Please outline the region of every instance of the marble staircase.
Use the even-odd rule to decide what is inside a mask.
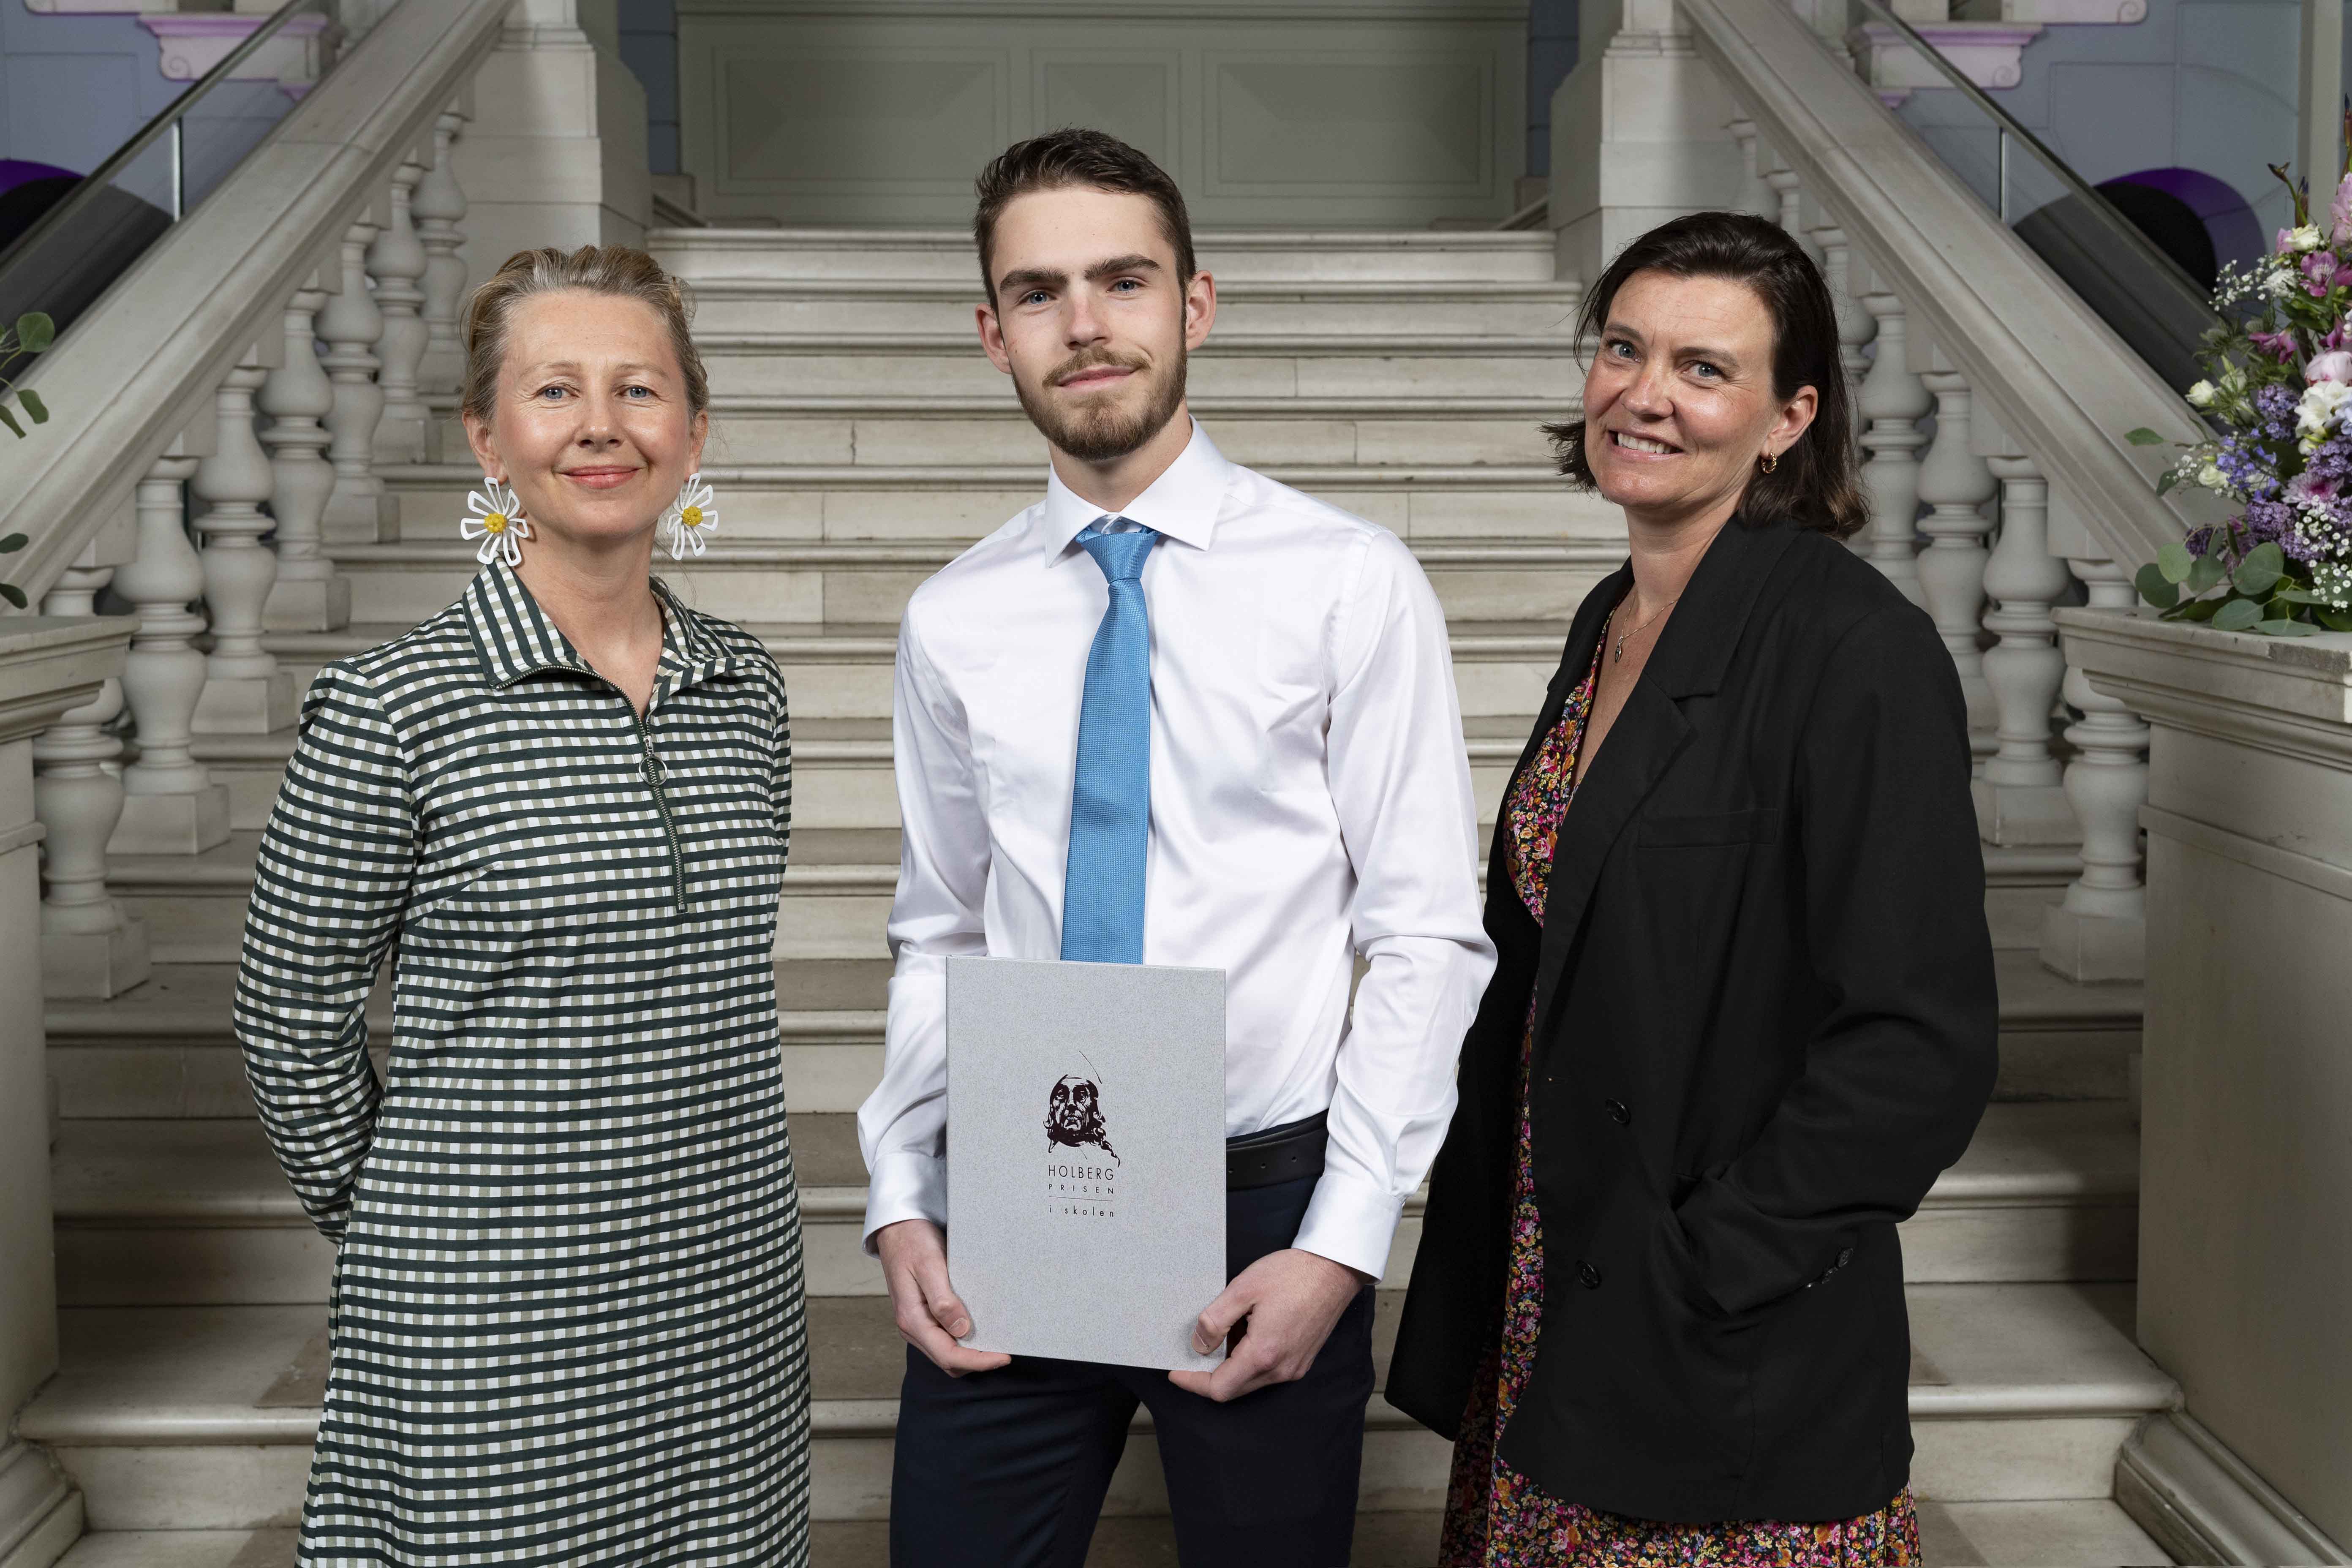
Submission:
[[[899,1353],[877,1268],[857,1247],[864,1193],[851,1112],[877,1077],[887,963],[881,932],[898,857],[887,719],[894,625],[912,586],[1039,492],[1045,449],[971,338],[975,268],[959,233],[684,230],[656,234],[654,246],[694,287],[715,399],[707,476],[719,487],[721,531],[709,554],[662,571],[690,602],[757,629],[784,665],[795,719],[795,832],[776,951],[787,1089],[803,1197],[816,1406],[818,1563],[880,1563]],[[153,976],[111,1000],[48,1003],[63,1368],[19,1423],[82,1488],[93,1533],[67,1560],[73,1568],[255,1568],[288,1562],[321,1382],[328,1248],[308,1226],[258,1137],[228,1028],[228,996],[253,853],[292,734],[201,735],[195,753],[229,789],[233,837],[205,854],[113,857],[110,886],[151,931]],[[1191,365],[1195,411],[1228,455],[1391,527],[1416,551],[1448,612],[1475,780],[1490,819],[1580,596],[1622,553],[1613,511],[1563,491],[1536,426],[1574,409],[1573,284],[1554,278],[1548,234],[1202,235],[1223,304],[1216,334]],[[2141,1416],[2177,1404],[2179,1391],[2132,1343],[2138,1144],[2126,1095],[2141,1010],[2137,985],[2076,985],[2038,963],[2040,911],[2075,873],[2069,852],[1989,849],[2002,997],[2002,1088],[1975,1143],[1904,1231],[1916,1345],[1911,1397],[1933,1562],[2121,1564],[2165,1560],[2110,1502],[2116,1451]],[[328,543],[352,594],[349,625],[267,638],[299,683],[322,662],[373,645],[454,599],[473,569],[454,528],[472,468],[440,460],[380,468],[400,516],[376,537]],[[1358,1563],[1427,1568],[1445,1478],[1445,1444],[1372,1402]],[[1174,1561],[1147,1421],[1129,1446],[1095,1555],[1108,1568]],[[1417,1204],[1401,1229],[1381,1298],[1383,1355],[1419,1232]],[[441,399],[438,453],[457,458]]]

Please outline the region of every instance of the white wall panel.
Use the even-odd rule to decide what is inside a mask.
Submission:
[[[1525,0],[1269,0],[1258,5],[1150,3],[1123,6],[1064,0],[889,0],[855,7],[813,0],[682,0],[679,37],[683,153],[708,216],[804,225],[962,225],[970,220],[971,179],[987,159],[1016,139],[1068,123],[1098,126],[1146,150],[1179,179],[1200,226],[1422,226],[1434,220],[1497,220],[1508,215],[1523,152]]]

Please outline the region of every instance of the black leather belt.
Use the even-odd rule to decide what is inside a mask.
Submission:
[[[1229,1191],[1252,1189],[1318,1175],[1325,1169],[1328,1113],[1318,1113],[1309,1118],[1227,1140]]]

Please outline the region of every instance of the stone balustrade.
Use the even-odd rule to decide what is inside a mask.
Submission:
[[[145,931],[107,891],[108,854],[200,855],[230,837],[229,796],[195,753],[204,736],[264,736],[293,723],[298,692],[265,641],[265,631],[331,631],[349,623],[351,594],[330,549],[384,539],[397,513],[374,468],[426,458],[435,417],[425,397],[455,392],[462,368],[456,329],[467,273],[459,257],[467,204],[449,157],[466,120],[454,105],[434,115],[416,155],[400,162],[279,301],[275,323],[223,372],[186,424],[144,460],[119,528],[100,536],[44,598],[47,616],[89,616],[104,586],[131,607],[123,674],[61,718],[32,745],[37,813],[45,832],[44,964],[48,995],[103,999],[139,983],[149,972]],[[131,741],[126,747],[116,721],[127,712]]]
[[[2041,882],[2040,958],[2074,981],[2136,980],[2145,973],[2145,900],[2138,809],[2147,798],[2148,725],[2125,703],[2068,667],[2054,613],[2074,603],[2127,610],[2136,599],[2127,569],[2115,562],[2053,483],[2038,455],[2000,418],[2001,388],[1974,386],[1921,321],[1887,268],[1839,220],[1839,193],[1811,190],[1744,114],[1724,127],[1741,152],[1740,205],[1799,234],[1820,258],[1839,313],[1841,363],[1856,382],[1856,438],[1872,523],[1854,546],[1907,597],[1928,611],[1952,656],[1969,712],[1976,763],[1972,787],[1990,865],[2013,864],[2045,879],[2052,865],[2072,866],[2071,880]]]

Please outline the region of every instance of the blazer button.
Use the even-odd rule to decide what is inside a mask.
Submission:
[[[1632,1115],[1629,1108],[1622,1100],[1611,1100],[1606,1102],[1605,1110],[1612,1120],[1621,1126],[1630,1125]]]
[[[1580,1261],[1577,1268],[1577,1276],[1580,1283],[1589,1289],[1597,1289],[1602,1284],[1602,1275],[1597,1268],[1588,1261]]]

